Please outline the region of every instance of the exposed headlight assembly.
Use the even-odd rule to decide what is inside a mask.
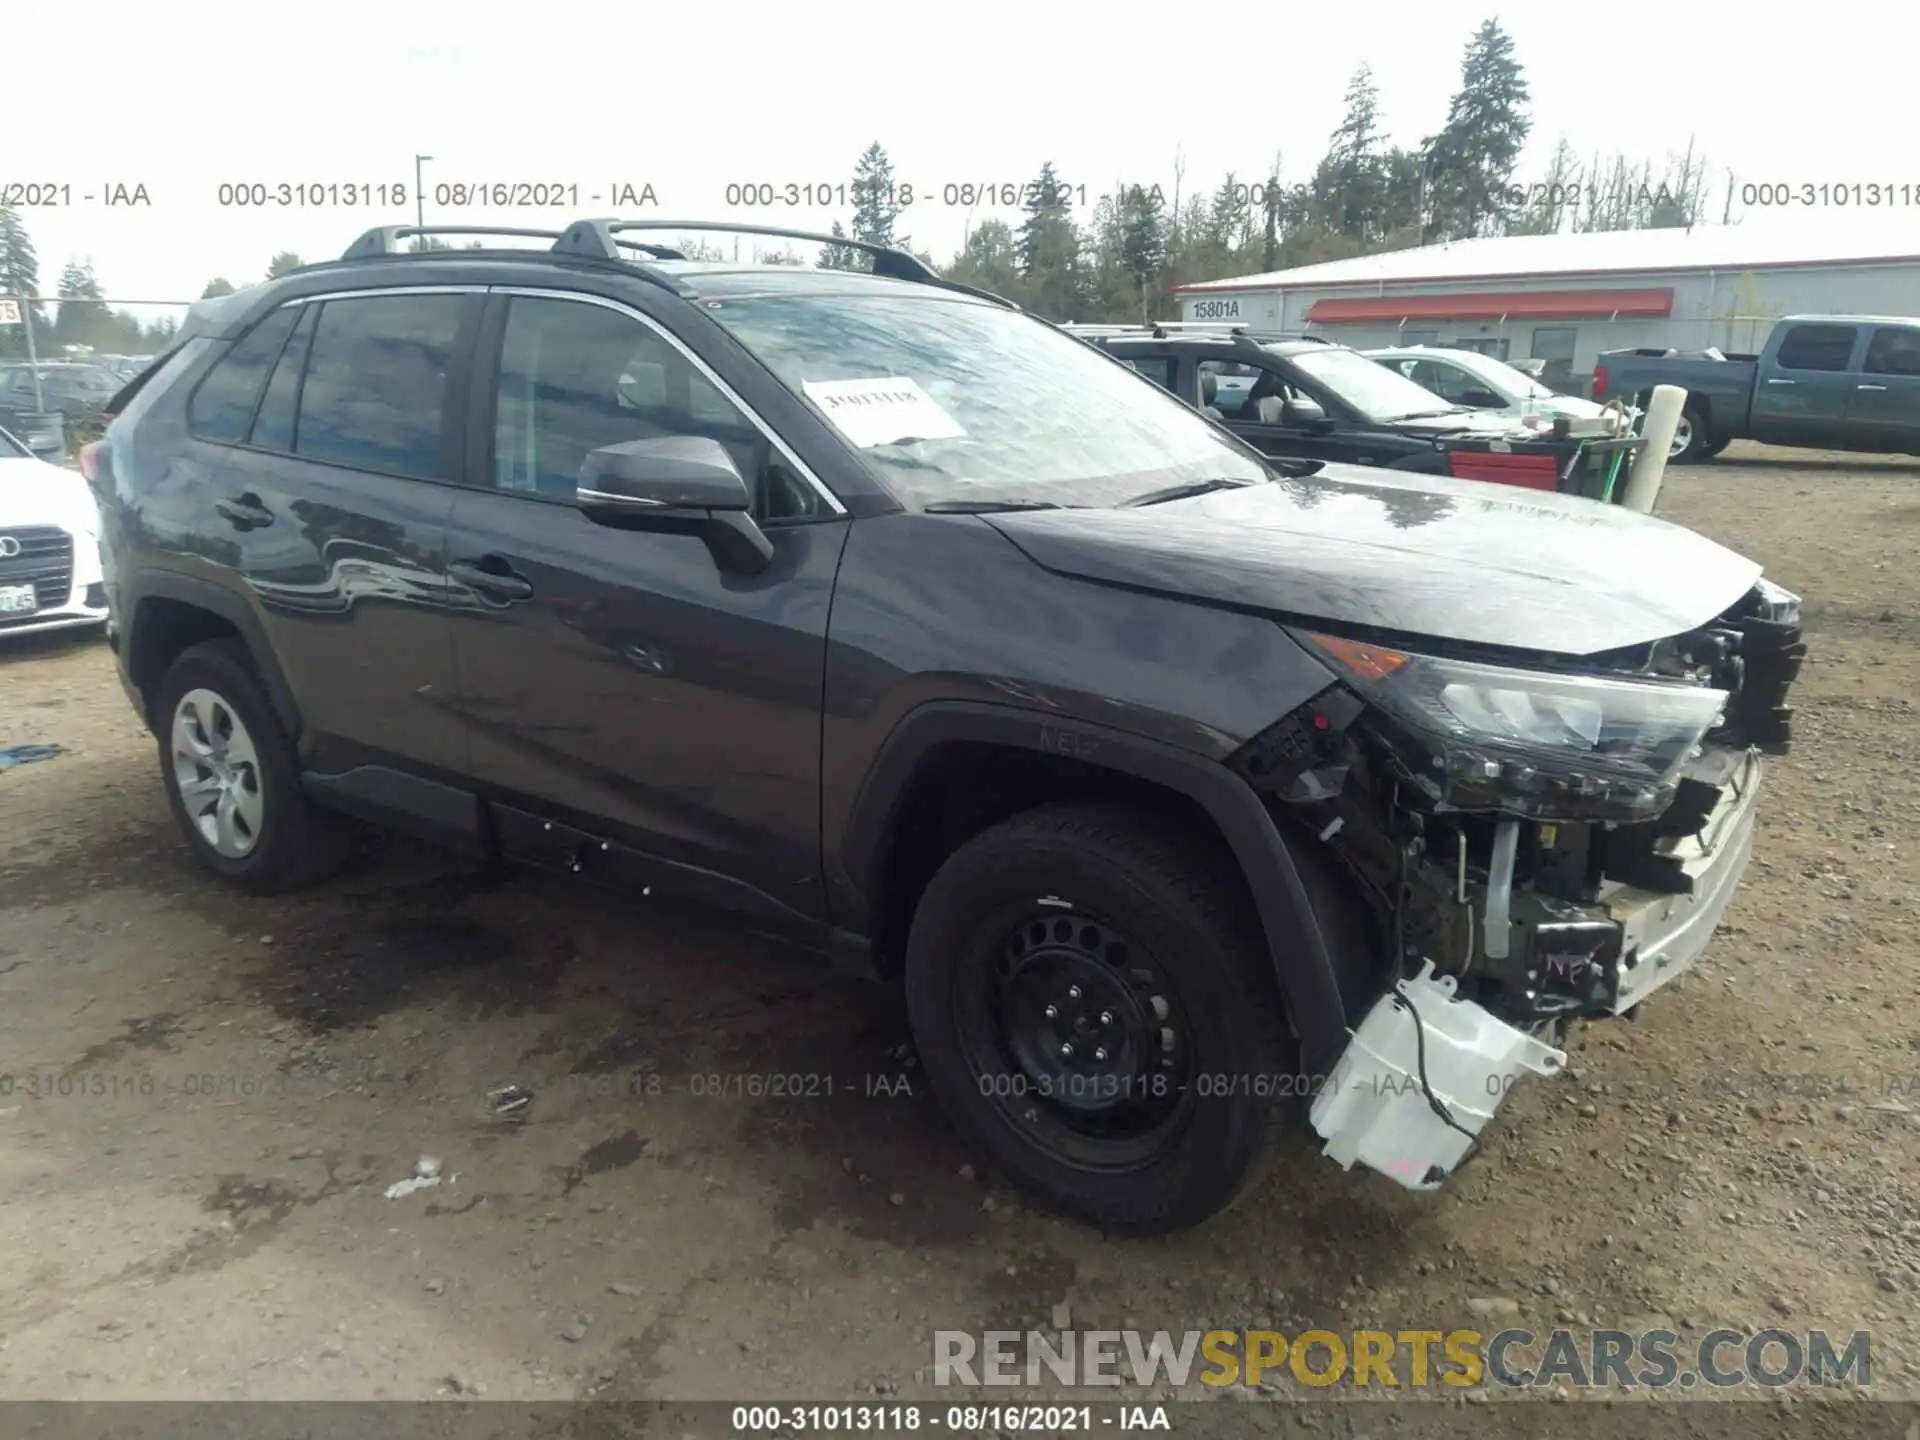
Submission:
[[[1420,789],[1440,808],[1467,811],[1498,811],[1545,819],[1650,819],[1671,802],[1680,773],[1723,713],[1728,693],[1690,684],[1631,681],[1493,666],[1401,651],[1338,637],[1308,634],[1303,636],[1338,667],[1393,724],[1382,730]]]

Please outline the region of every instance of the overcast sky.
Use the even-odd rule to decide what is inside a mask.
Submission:
[[[1210,189],[1229,168],[1254,179],[1282,152],[1284,178],[1302,180],[1323,150],[1354,67],[1372,63],[1392,138],[1413,144],[1440,125],[1469,35],[1491,13],[1512,33],[1533,92],[1533,137],[1522,173],[1536,173],[1561,133],[1581,149],[1661,156],[1688,143],[1744,181],[1906,184],[1909,206],[1872,217],[1920,237],[1920,168],[1912,157],[1912,64],[1900,5],[1828,0],[1813,11],[1702,0],[1675,3],[1442,0],[1183,5],[989,0],[662,5],[645,0],[464,0],[106,3],[102,0],[0,0],[9,135],[0,182],[69,184],[72,208],[24,210],[49,292],[69,257],[90,257],[109,299],[194,298],[213,275],[249,284],[278,249],[329,258],[369,224],[412,222],[412,208],[230,209],[216,203],[223,181],[413,184],[415,152],[426,153],[429,221],[556,226],[564,215],[607,212],[612,184],[652,185],[660,205],[648,217],[760,220],[822,230],[842,211],[729,209],[729,183],[844,183],[860,150],[877,138],[921,196],[901,228],[943,260],[961,243],[969,213],[940,203],[945,185],[1028,180],[1046,159],[1093,198],[1120,177],[1174,190],[1176,155],[1184,156],[1186,190]],[[432,203],[436,182],[544,181],[579,185],[581,204],[551,212],[458,210]],[[149,208],[106,208],[99,198],[111,184],[146,187]],[[1862,215],[1825,210],[1790,223],[1859,225]],[[1746,224],[1781,223],[1781,212],[1746,211]]]

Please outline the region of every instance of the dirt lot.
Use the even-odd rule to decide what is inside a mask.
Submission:
[[[1661,511],[1750,553],[1809,601],[1797,751],[1771,773],[1757,860],[1705,963],[1641,1017],[1577,1035],[1571,1079],[1524,1089],[1457,1190],[1426,1199],[1316,1160],[1304,1139],[1278,1179],[1233,1215],[1171,1242],[1119,1243],[1021,1207],[954,1142],[916,1076],[894,1000],[703,915],[652,909],[541,876],[475,877],[396,844],[319,892],[274,902],[236,897],[193,868],[169,821],[152,753],[97,642],[12,642],[0,656],[0,744],[57,743],[67,752],[0,778],[0,1397],[749,1397],[925,1395],[932,1329],[1277,1327],[1453,1327],[1516,1311],[1526,1324],[1871,1328],[1876,1392],[1920,1395],[1920,1224],[1911,1205],[1920,1150],[1920,843],[1920,466],[1740,452],[1672,477]],[[488,1092],[512,1083],[535,1095],[518,1123],[489,1113]],[[423,1154],[442,1162],[440,1186],[385,1199]],[[796,1098],[759,1093],[776,1075],[810,1076]]]

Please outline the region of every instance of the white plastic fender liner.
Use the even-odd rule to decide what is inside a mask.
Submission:
[[[1357,1161],[1414,1190],[1437,1190],[1476,1144],[1477,1137],[1521,1074],[1553,1075],[1565,1068],[1566,1054],[1505,1023],[1475,1002],[1456,998],[1453,976],[1436,977],[1430,959],[1417,977],[1402,980],[1367,1013],[1310,1109],[1310,1121],[1325,1143],[1322,1153],[1347,1170]]]

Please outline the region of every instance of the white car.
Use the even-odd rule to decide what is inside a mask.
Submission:
[[[23,633],[83,626],[102,627],[108,617],[98,540],[98,509],[87,483],[79,473],[38,459],[10,433],[0,429],[0,640]]]
[[[1365,350],[1364,354],[1452,403],[1520,418],[1537,415],[1549,422],[1562,414],[1573,420],[1597,419],[1606,413],[1606,407],[1581,397],[1560,395],[1513,366],[1471,350],[1415,346]]]

